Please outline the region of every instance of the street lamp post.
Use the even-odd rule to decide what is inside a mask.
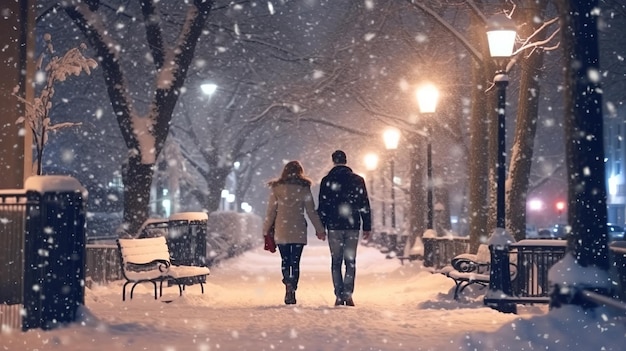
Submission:
[[[386,129],[383,134],[383,137],[386,149],[392,152],[389,163],[390,165],[391,189],[391,219],[392,235],[396,235],[396,223],[395,208],[395,204],[394,163],[394,159],[393,150],[397,149],[400,137],[400,130],[393,128]]]
[[[432,121],[426,121],[427,129],[427,210],[427,229],[433,229],[433,188],[432,165],[432,148],[431,144],[432,136]],[[437,88],[433,84],[427,83],[420,87],[417,92],[417,96],[420,113],[426,115],[433,115],[436,111],[439,95]]]
[[[510,18],[503,14],[497,14],[488,19],[487,34],[490,54],[496,61],[499,66],[494,78],[494,82],[496,86],[498,95],[497,104],[498,121],[497,148],[497,189],[496,200],[497,204],[496,213],[496,228],[505,228],[505,185],[506,167],[505,130],[506,88],[508,84],[508,73],[506,70],[506,60],[511,57],[513,51],[516,35],[516,27],[514,22]]]
[[[485,296],[484,303],[501,312],[510,313],[516,311],[516,305],[502,299],[502,295],[511,295],[511,286],[509,262],[509,246],[515,239],[505,230],[505,162],[506,158],[505,143],[505,128],[506,88],[508,84],[508,75],[506,67],[508,59],[512,56],[516,35],[516,27],[514,22],[504,14],[496,14],[487,20],[487,36],[490,54],[498,66],[494,79],[498,94],[497,107],[498,122],[497,145],[497,160],[496,229],[489,239],[489,244],[491,255],[491,261],[489,290]]]
[[[371,198],[374,193],[374,172],[377,168],[378,164],[378,155],[373,153],[369,153],[365,155],[364,160],[365,166],[368,173],[370,183],[369,186],[369,192]],[[374,208],[373,203],[371,208]],[[372,219],[374,218],[372,213]],[[372,210],[369,211],[373,212]]]

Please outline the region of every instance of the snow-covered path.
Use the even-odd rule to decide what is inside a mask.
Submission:
[[[150,285],[137,286],[133,300],[121,302],[121,281],[86,290],[86,310],[82,323],[54,331],[3,332],[1,344],[6,350],[97,350],[106,345],[107,350],[400,350],[440,350],[459,349],[458,341],[466,332],[495,330],[517,318],[546,313],[545,307],[522,308],[519,315],[503,314],[482,306],[480,299],[457,302],[451,298],[452,281],[438,274],[432,274],[421,268],[419,263],[401,265],[397,259],[388,260],[374,248],[360,246],[357,258],[357,280],[354,298],[357,307],[335,307],[329,268],[330,261],[327,243],[311,242],[303,253],[301,280],[297,296],[298,305],[283,305],[284,287],[281,282],[279,255],[256,249],[224,262],[220,267],[214,267],[202,295],[198,286],[189,286],[181,299],[175,287],[166,288],[162,300],[174,300],[169,304],[152,299]]]

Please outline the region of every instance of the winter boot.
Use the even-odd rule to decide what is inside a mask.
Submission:
[[[285,296],[284,300],[285,304],[296,304],[295,288],[294,287],[291,281],[287,280],[283,280],[286,289]]]

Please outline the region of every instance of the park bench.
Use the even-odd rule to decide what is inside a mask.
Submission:
[[[489,284],[490,274],[490,264],[491,256],[489,248],[487,244],[481,244],[476,254],[472,254],[466,253],[455,256],[451,261],[450,265],[442,268],[439,272],[450,278],[455,282],[454,299],[457,300],[460,293],[467,287],[474,284],[484,287]]]
[[[186,285],[197,283],[200,284],[201,292],[204,293],[203,280],[210,272],[209,267],[199,266],[177,265],[172,264],[172,263],[165,236],[135,239],[117,239],[117,244],[119,248],[123,275],[126,280],[123,286],[123,301],[125,301],[126,291],[126,287],[131,283],[130,297],[132,300],[134,288],[141,283],[151,283],[154,288],[154,296],[156,300],[162,295],[162,290],[163,282],[171,282],[179,286],[179,295],[181,295]],[[157,282],[159,286],[158,295],[157,292]]]
[[[511,296],[499,296],[495,298],[490,297],[485,299],[486,303],[505,301],[524,304],[549,303],[550,283],[548,279],[548,270],[565,255],[566,247],[566,240],[532,240],[526,239],[510,245],[508,257],[511,280]],[[462,254],[453,258],[450,265],[438,271],[455,281],[455,291],[454,298],[458,299],[460,293],[468,286],[474,284],[488,286],[490,281],[491,255],[488,244],[481,244],[476,254]]]

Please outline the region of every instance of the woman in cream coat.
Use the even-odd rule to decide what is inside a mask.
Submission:
[[[307,223],[304,215],[305,211],[318,236],[326,232],[316,211],[311,189],[311,180],[306,177],[302,166],[299,161],[291,161],[285,165],[280,178],[273,180],[268,183],[271,189],[263,230],[264,235],[268,234],[273,224],[275,229],[274,237],[282,259],[281,266],[283,279],[286,289],[285,304],[296,304],[295,294],[298,284],[300,271],[299,266],[303,248],[307,243]]]

